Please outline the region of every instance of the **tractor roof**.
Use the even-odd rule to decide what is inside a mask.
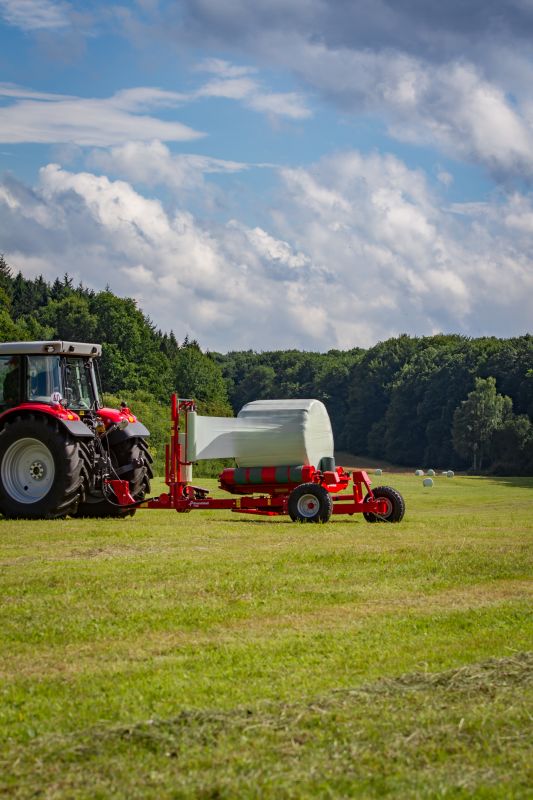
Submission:
[[[100,344],[58,341],[37,341],[29,342],[10,342],[0,343],[0,355],[5,354],[9,355],[22,354],[47,354],[97,357],[101,356],[102,348]]]

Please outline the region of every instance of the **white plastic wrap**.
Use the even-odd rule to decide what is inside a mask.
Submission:
[[[321,459],[333,457],[333,438],[330,421],[325,407],[320,401],[312,400],[265,400],[252,402],[245,405],[236,418],[202,417],[190,411],[187,418],[188,430],[188,441],[187,460],[194,461],[215,458],[235,458],[238,466],[249,467],[257,466],[308,465],[318,466]]]

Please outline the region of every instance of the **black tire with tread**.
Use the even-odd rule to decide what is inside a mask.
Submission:
[[[6,422],[0,433],[0,511],[6,518],[36,518],[53,519],[75,514],[83,491],[82,460],[79,441],[70,436],[63,426],[52,417],[44,415],[29,414],[17,416]],[[13,498],[3,484],[2,475],[2,462],[8,448],[22,438],[36,439],[48,449],[54,462],[54,481],[49,491],[44,497],[33,503],[22,503]]]
[[[373,498],[383,498],[387,500],[389,505],[389,512],[385,515],[378,515],[373,513],[363,512],[364,519],[370,523],[382,522],[397,523],[403,519],[405,512],[405,502],[401,494],[394,488],[387,486],[378,486],[373,491]],[[371,500],[370,495],[365,496],[365,502]]]
[[[131,437],[111,447],[111,455],[113,464],[117,469],[142,459],[144,463],[142,466],[137,466],[119,475],[120,479],[129,480],[131,496],[137,501],[143,500],[146,495],[150,493],[150,481],[153,476],[151,465],[153,461],[144,439]],[[122,518],[135,515],[136,508],[121,507],[110,502],[100,492],[96,495],[87,494],[80,504],[76,515],[82,517],[113,517]],[[90,456],[85,452],[87,474],[90,474]]]
[[[296,487],[289,496],[288,505],[288,512],[293,522],[318,523],[325,523],[330,519],[333,508],[332,498],[328,491],[318,484],[312,483],[304,483]],[[306,495],[312,495],[318,500],[318,508],[316,513],[312,516],[305,516],[301,514],[298,508],[298,504],[301,498]]]

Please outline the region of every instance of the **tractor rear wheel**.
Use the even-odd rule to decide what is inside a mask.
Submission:
[[[385,514],[381,515],[368,512],[362,512],[365,519],[368,523],[384,522],[389,522],[396,523],[401,521],[405,513],[405,503],[403,497],[398,491],[391,487],[385,486],[380,486],[373,490],[373,498],[385,500],[387,508]],[[368,502],[372,499],[370,495],[366,495],[364,502]]]
[[[153,461],[144,439],[138,439],[132,437],[112,446],[110,454],[112,463],[115,473],[112,477],[128,481],[131,494],[135,501],[142,501],[150,491],[150,480],[153,476],[151,465]],[[100,490],[94,493],[88,492],[84,500],[79,506],[76,516],[93,517],[119,517],[134,516],[136,508],[120,507],[114,497],[107,499]],[[90,471],[90,464],[86,469]]]
[[[82,462],[79,445],[57,421],[50,417],[31,415],[17,418],[6,423],[0,434],[0,512],[7,518],[59,518],[76,512],[82,491]]]
[[[288,505],[288,512],[293,522],[327,522],[331,516],[333,506],[331,496],[328,491],[318,484],[310,483],[305,483],[298,486],[293,490],[289,496]]]

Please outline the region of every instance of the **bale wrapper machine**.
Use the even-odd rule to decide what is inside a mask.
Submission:
[[[171,438],[166,446],[165,478],[169,490],[156,497],[138,502],[130,495],[127,481],[108,479],[108,483],[120,505],[145,509],[173,509],[181,513],[196,510],[228,510],[236,513],[268,516],[289,515],[294,522],[327,522],[333,514],[362,514],[367,522],[400,522],[405,512],[404,499],[394,488],[387,486],[372,487],[368,474],[363,470],[346,471],[335,465],[333,454],[333,437],[328,414],[322,403],[316,400],[266,400],[247,403],[236,418],[201,417],[197,414],[195,401],[173,395],[171,401]],[[234,458],[237,466],[223,469],[219,476],[219,485],[230,497],[211,497],[208,489],[195,485],[192,480],[193,462],[212,458]]]

